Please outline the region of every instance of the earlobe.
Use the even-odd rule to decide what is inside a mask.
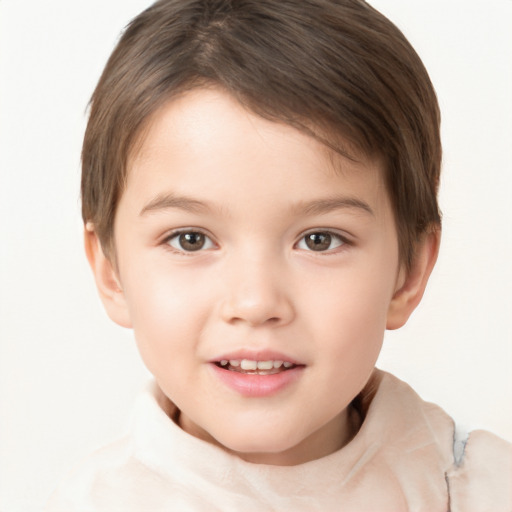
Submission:
[[[404,270],[402,275],[399,276],[399,285],[392,298],[388,311],[386,328],[390,330],[398,329],[404,325],[422,298],[429,278],[437,259],[440,241],[440,228],[436,228],[426,234],[418,244],[411,268],[406,274]]]
[[[84,230],[84,245],[87,258],[93,272],[98,291],[103,304],[108,315],[113,321],[123,327],[132,328],[128,308],[122,288],[117,274],[111,262],[105,255],[95,231],[94,227],[91,223],[87,223]]]

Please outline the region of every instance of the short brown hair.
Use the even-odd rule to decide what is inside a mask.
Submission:
[[[346,155],[346,149],[335,141],[344,140],[365,155],[380,158],[384,164],[387,184],[395,214],[401,260],[410,266],[416,240],[430,227],[440,225],[437,193],[441,161],[440,118],[435,92],[420,58],[397,27],[362,0],[160,0],[144,11],[129,24],[111,56],[93,94],[82,154],[82,213],[85,222],[92,222],[107,255],[113,255],[113,228],[116,208],[125,183],[128,158],[149,116],[170,98],[193,88],[212,84],[221,87],[252,111],[268,119],[287,123],[320,139],[332,148]]]

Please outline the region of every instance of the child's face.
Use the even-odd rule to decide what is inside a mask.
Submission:
[[[216,90],[197,90],[167,104],[156,113],[139,152],[130,162],[127,186],[118,205],[115,228],[121,308],[125,308],[125,324],[133,327],[141,355],[163,391],[181,410],[180,424],[186,431],[233,451],[249,461],[291,465],[323,456],[339,448],[352,434],[349,405],[367,381],[379,353],[392,301],[401,279],[395,222],[379,164],[365,160],[357,163],[332,155],[317,141],[288,126],[267,121],[248,112],[226,94]],[[260,376],[253,371],[240,372],[241,365],[250,369],[253,361],[265,362]],[[294,363],[290,369],[276,361]]]

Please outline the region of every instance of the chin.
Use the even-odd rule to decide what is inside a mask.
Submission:
[[[268,459],[271,460],[284,456],[288,452],[292,451],[295,446],[301,442],[301,439],[296,440],[287,433],[277,437],[275,431],[269,430],[265,436],[261,431],[257,433],[249,431],[243,432],[238,432],[231,436],[225,434],[216,438],[217,441],[223,448],[245,460],[252,462],[257,462],[260,458],[262,463],[273,463],[271,462],[264,462]],[[280,464],[280,462],[275,462],[275,464]]]

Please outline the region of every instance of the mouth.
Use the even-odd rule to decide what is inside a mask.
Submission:
[[[249,375],[273,375],[285,372],[301,366],[288,361],[278,360],[261,360],[261,361],[245,359],[224,359],[214,362],[216,366],[224,370]]]
[[[284,354],[270,350],[266,351],[239,351],[234,353],[220,355],[209,362],[214,370],[213,374],[230,389],[240,395],[247,398],[260,398],[273,396],[287,389],[293,389],[294,384],[299,382],[306,366]]]

